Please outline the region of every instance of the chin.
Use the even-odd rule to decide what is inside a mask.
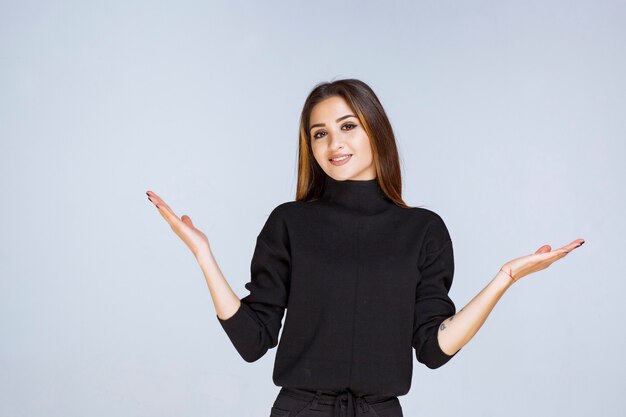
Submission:
[[[332,167],[332,169],[328,172],[332,172],[333,174],[332,176],[337,179],[342,180],[348,179],[354,177],[354,173],[350,170],[343,170],[339,167]]]

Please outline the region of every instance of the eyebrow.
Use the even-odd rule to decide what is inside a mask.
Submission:
[[[337,123],[344,119],[351,117],[355,117],[355,118],[357,117],[351,114],[347,114],[349,115],[345,115],[337,119],[336,120]],[[325,126],[325,124],[323,123],[318,123],[316,124],[315,124],[310,127],[309,131],[316,127],[321,126]]]

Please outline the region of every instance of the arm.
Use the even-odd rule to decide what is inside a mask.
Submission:
[[[480,328],[498,301],[506,290],[521,278],[535,272],[545,269],[557,260],[567,256],[570,252],[584,243],[584,239],[577,239],[557,250],[551,250],[550,245],[543,245],[533,254],[517,258],[507,262],[485,288],[480,292],[462,309],[442,322],[437,333],[438,341],[442,351],[448,355],[455,353],[471,340]]]
[[[277,208],[272,211],[257,239],[250,267],[251,278],[244,286],[250,293],[240,300],[233,298],[229,286],[217,278],[217,287],[211,290],[216,306],[216,318],[240,355],[246,362],[252,362],[261,358],[270,349],[278,345],[279,335],[289,296],[291,269],[291,259],[289,239],[281,208]],[[201,258],[200,263],[210,288],[214,280],[213,276],[221,276],[219,269],[209,258]],[[223,304],[217,304],[221,298]]]
[[[217,320],[242,358],[247,362],[253,362],[261,358],[270,349],[277,346],[279,334],[288,300],[290,269],[290,258],[287,245],[280,243],[272,237],[279,229],[270,227],[271,218],[261,235],[258,236],[251,264],[251,279],[244,285],[251,293],[239,300],[223,277],[215,261],[207,256],[198,258],[215,304]],[[266,239],[273,239],[271,245]]]
[[[209,250],[204,252],[197,257],[198,263],[203,273],[212,298],[217,315],[219,319],[224,320],[231,318],[240,307],[240,300],[236,293],[234,292],[225,278],[214,257],[212,252],[209,247]]]
[[[443,321],[439,327],[437,337],[442,350],[448,355],[452,355],[460,350],[464,345],[468,343],[477,332],[485,321],[498,301],[504,293],[513,283],[512,278],[501,270],[496,275],[483,290],[482,290],[466,305],[454,315]]]
[[[278,345],[278,336],[287,303],[290,277],[290,253],[288,235],[282,216],[282,205],[274,209],[268,218],[261,232],[258,236],[251,266],[251,280],[244,285],[251,293],[241,299],[234,293],[222,273],[213,255],[206,235],[196,228],[189,216],[184,215],[179,218],[167,204],[155,193],[147,191],[148,198],[156,207],[172,229],[190,249],[196,258],[204,274],[216,311],[216,318],[243,359],[249,362],[255,361],[264,355],[267,350]]]
[[[445,364],[472,338],[483,324],[497,302],[508,287],[524,276],[546,268],[555,261],[563,257],[584,243],[584,239],[578,239],[563,247],[552,251],[549,245],[542,246],[534,254],[520,257],[506,263],[488,285],[467,304],[464,308],[457,312],[453,303],[448,294],[452,284],[454,272],[454,258],[453,247],[447,227],[439,215],[432,215],[432,220],[428,225],[418,266],[419,274],[416,296],[413,343],[418,361],[433,369],[437,368]]]
[[[148,198],[155,205],[158,210],[160,215],[165,219],[171,228],[191,250],[199,264],[203,272],[217,312],[219,317],[226,319],[232,317],[239,307],[240,302],[239,298],[232,290],[222,273],[212,253],[209,242],[205,234],[195,227],[190,217],[186,215],[178,217],[165,201],[155,193],[151,191],[146,191]]]

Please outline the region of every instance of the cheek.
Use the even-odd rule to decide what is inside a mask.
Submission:
[[[313,156],[317,161],[320,164],[324,162],[323,160],[323,156],[325,153],[324,148],[323,150],[321,146],[312,144],[312,148]]]
[[[361,155],[363,156],[361,161],[364,166],[369,166],[373,164],[373,156],[371,153],[371,151],[365,150]]]
[[[367,160],[373,159],[373,156],[369,139],[366,135],[364,135],[360,138],[358,152],[362,159]]]

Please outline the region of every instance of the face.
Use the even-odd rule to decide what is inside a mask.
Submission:
[[[311,145],[314,157],[326,174],[336,180],[368,180],[376,178],[376,172],[369,138],[348,103],[341,97],[335,96],[324,100],[313,107],[310,119],[310,127]],[[342,155],[349,155],[346,159],[332,160]]]

